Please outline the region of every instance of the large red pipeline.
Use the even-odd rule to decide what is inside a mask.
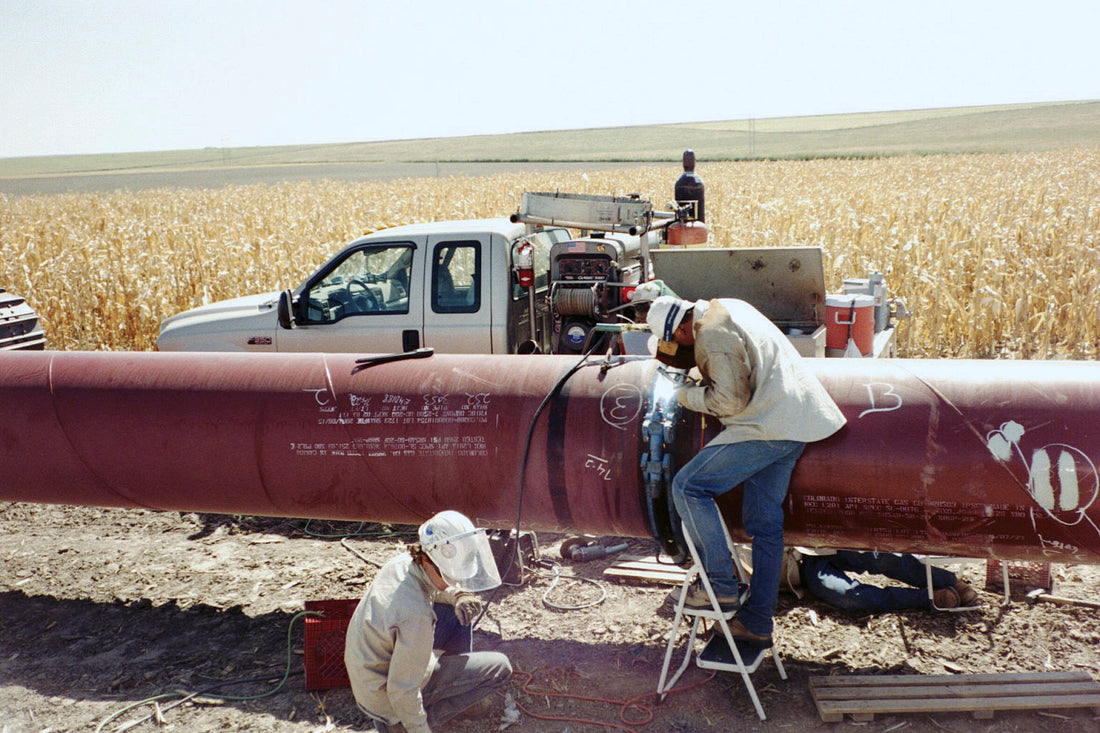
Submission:
[[[641,425],[662,380],[653,360],[593,361],[572,373],[576,357],[441,355],[362,368],[348,355],[22,352],[0,355],[0,500],[415,523],[443,508],[458,509],[492,526],[511,526],[517,517],[523,464],[522,521],[531,529],[649,536],[650,520],[640,462],[647,448]],[[944,361],[820,359],[809,362],[850,421],[838,435],[808,447],[797,467],[788,500],[787,541],[796,544],[1071,562],[1100,562],[1100,486],[1094,457],[1100,455],[1100,365],[1081,362]],[[677,431],[674,454],[683,461],[718,428],[688,413]],[[741,532],[736,489],[721,502],[733,530]],[[528,447],[528,429],[543,401]]]

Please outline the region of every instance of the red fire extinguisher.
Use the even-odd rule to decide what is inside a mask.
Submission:
[[[533,262],[533,245],[528,241],[522,241],[516,248],[514,261],[514,265],[518,276],[519,283],[522,287],[529,288],[534,286],[535,280]]]

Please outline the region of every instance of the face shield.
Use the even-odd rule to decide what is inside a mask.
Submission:
[[[421,545],[448,584],[458,590],[478,592],[492,589],[500,585],[501,581],[488,538],[484,530],[476,528],[463,514],[445,510],[420,526],[419,535]]]

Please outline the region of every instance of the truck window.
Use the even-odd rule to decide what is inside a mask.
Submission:
[[[309,322],[318,323],[336,322],[349,315],[409,313],[409,288],[413,248],[411,244],[382,247],[370,247],[353,251],[337,263],[303,295],[307,298],[307,317]]]
[[[533,246],[533,260],[535,276],[535,291],[547,289],[549,280],[550,258],[550,249],[556,242],[566,241],[569,237],[569,232],[564,229],[552,229],[533,233],[529,238]],[[512,296],[513,300],[523,299],[527,297],[526,288],[521,287],[513,278]],[[520,238],[513,242],[511,256],[514,262],[515,246],[524,238]]]
[[[435,246],[432,263],[432,293],[431,300],[432,310],[437,313],[472,313],[480,310],[481,255],[481,244],[476,241],[444,242]]]

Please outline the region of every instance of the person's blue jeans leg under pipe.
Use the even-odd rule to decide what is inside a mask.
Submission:
[[[926,585],[927,581],[923,563],[912,555],[841,550],[834,555],[804,557],[802,564],[803,582],[812,595],[835,607],[852,612],[875,612],[908,609],[929,609],[930,605]],[[849,572],[878,574],[909,584],[911,588],[885,587],[861,582],[849,576]],[[953,587],[957,579],[955,574],[942,568],[932,567],[933,588]]]

